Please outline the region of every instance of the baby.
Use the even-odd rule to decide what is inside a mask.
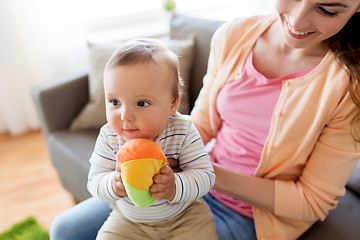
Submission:
[[[93,196],[107,202],[111,202],[112,212],[98,233],[97,239],[105,240],[110,239],[218,239],[211,212],[202,198],[212,187],[215,181],[215,175],[208,155],[205,150],[199,134],[188,116],[184,116],[176,112],[179,106],[181,82],[177,56],[166,47],[160,40],[150,39],[135,39],[123,43],[110,59],[105,67],[104,76],[104,85],[107,123],[101,129],[90,161],[91,165],[88,181],[88,189]],[[153,185],[149,188],[153,198],[159,201],[148,207],[136,207],[128,197],[121,178],[120,166],[117,166],[116,155],[119,150],[126,141],[138,138],[146,138],[158,143],[164,152],[165,156],[179,161],[180,172],[174,173],[170,166],[164,166],[153,179]]]

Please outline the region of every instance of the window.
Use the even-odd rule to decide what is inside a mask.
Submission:
[[[253,14],[265,14],[271,12],[273,8],[275,0],[254,0],[250,1],[232,0],[176,0],[177,6],[177,11],[193,13],[200,10],[202,12],[205,10],[211,13],[224,18],[246,15],[247,16]],[[86,0],[72,2],[73,4],[77,2],[79,11],[84,14],[84,18],[91,21],[97,19],[113,17],[121,15],[127,15],[133,13],[158,10],[162,9],[163,0]]]

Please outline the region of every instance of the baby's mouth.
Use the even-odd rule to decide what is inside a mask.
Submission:
[[[130,132],[134,132],[138,129],[123,129],[123,131],[128,132],[132,133]]]

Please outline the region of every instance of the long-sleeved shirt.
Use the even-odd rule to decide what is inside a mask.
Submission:
[[[106,124],[100,129],[100,133],[97,139],[93,153],[90,159],[91,165],[88,180],[88,191],[95,197],[107,202],[115,202],[122,213],[125,216],[130,220],[136,222],[144,222],[161,221],[169,218],[183,211],[193,200],[198,199],[205,195],[211,188],[214,184],[215,180],[214,170],[211,164],[209,156],[206,152],[202,141],[197,130],[192,123],[189,117],[178,114],[169,118],[168,123],[161,135],[160,134],[155,142],[159,144],[167,158],[173,158],[179,160],[179,167],[183,171],[175,174],[176,194],[171,204],[166,200],[160,200],[148,207],[136,207],[128,197],[119,198],[113,191],[111,184],[116,166],[116,155],[118,151],[126,141],[121,137]]]
[[[320,63],[311,72],[300,77],[283,81],[281,91],[273,112],[269,132],[262,152],[260,161],[255,173],[255,177],[274,179],[275,185],[274,213],[253,207],[253,213],[256,231],[258,239],[296,239],[316,221],[320,219],[324,220],[329,211],[335,208],[338,202],[337,198],[345,194],[345,185],[358,160],[359,154],[359,145],[355,143],[349,131],[350,123],[357,110],[348,91],[349,77],[344,67],[337,62],[333,53],[329,51]],[[204,86],[191,114],[194,123],[198,129],[205,144],[217,135],[222,123],[217,111],[216,102],[220,89],[230,80],[241,79],[243,68],[246,58],[256,42],[265,30],[275,22],[276,16],[266,17],[257,16],[245,20],[237,19],[220,27],[213,37],[207,75],[204,78]],[[242,103],[234,103],[235,106]]]

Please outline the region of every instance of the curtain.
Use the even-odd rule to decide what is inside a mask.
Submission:
[[[60,76],[74,72],[83,70],[87,68],[87,58],[86,29],[83,21],[76,13],[75,9],[81,9],[77,7],[71,8],[75,3],[79,4],[83,1],[57,0],[48,1],[44,0],[0,0],[0,132],[8,132],[12,135],[18,135],[31,130],[39,129],[39,123],[30,94],[32,87],[45,81],[53,81]]]

